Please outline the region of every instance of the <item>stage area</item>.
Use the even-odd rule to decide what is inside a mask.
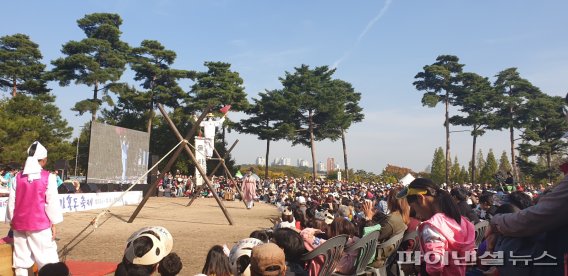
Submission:
[[[201,272],[208,250],[215,244],[227,244],[230,248],[237,241],[248,236],[252,231],[273,226],[268,219],[279,216],[276,207],[262,203],[256,203],[253,209],[247,210],[242,202],[236,201],[223,201],[235,222],[234,226],[229,225],[221,210],[214,199],[197,199],[190,208],[184,206],[189,202],[189,198],[177,198],[151,197],[146,204],[134,222],[130,224],[126,222],[137,206],[124,206],[111,208],[112,214],[101,226],[73,249],[67,259],[79,261],[120,262],[127,238],[136,230],[145,226],[157,225],[166,227],[174,237],[174,244],[173,251],[179,254],[183,262],[183,269],[179,275],[194,275]],[[90,210],[81,212],[64,213],[64,222],[57,226],[59,249],[77,235],[101,210]],[[0,236],[5,236],[9,228],[8,224],[0,223]]]

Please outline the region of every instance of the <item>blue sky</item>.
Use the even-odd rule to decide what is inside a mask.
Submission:
[[[281,88],[277,78],[299,65],[337,65],[336,77],[352,83],[361,94],[366,119],[349,130],[347,140],[350,167],[379,172],[389,163],[422,170],[430,163],[435,147],[444,146],[443,107],[427,108],[420,105],[421,94],[412,87],[414,75],[441,54],[455,54],[466,64],[465,69],[491,78],[501,70],[517,66],[521,74],[550,95],[565,95],[568,87],[568,39],[566,35],[568,2],[559,0],[547,1],[465,1],[461,0],[429,1],[404,1],[400,0],[374,1],[262,1],[258,0],[240,1],[144,1],[124,0],[120,1],[9,1],[4,3],[0,35],[27,33],[40,47],[46,63],[60,56],[61,45],[70,40],[79,40],[85,37],[75,22],[93,11],[119,13],[123,20],[123,40],[136,47],[144,38],[157,40],[178,54],[174,68],[203,70],[203,61],[228,61],[245,81],[246,90],[251,98],[264,89]],[[92,96],[89,88],[75,85],[63,88],[51,83],[63,115],[75,129],[90,119],[90,115],[76,116],[70,109],[76,101]],[[252,163],[257,156],[264,156],[265,144],[254,137],[233,133],[228,136],[228,141],[241,140],[234,153],[237,163]],[[457,155],[460,163],[467,164],[471,155],[471,137],[465,132],[452,134],[452,156]],[[485,154],[491,147],[498,155],[509,147],[507,133],[489,132],[477,141]],[[283,156],[310,160],[309,149],[278,141],[271,150],[271,159]],[[324,141],[316,144],[317,160],[333,157],[342,164],[341,142]],[[125,73],[123,80],[132,79],[132,73]],[[242,117],[237,114],[232,114],[234,120]],[[184,83],[184,88],[188,90],[190,83]]]

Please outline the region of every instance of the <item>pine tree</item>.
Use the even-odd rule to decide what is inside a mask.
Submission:
[[[64,44],[61,51],[66,56],[52,61],[54,68],[50,74],[52,78],[58,81],[61,86],[67,86],[73,81],[77,84],[83,84],[93,88],[93,97],[76,103],[72,110],[77,111],[80,115],[89,111],[92,115],[92,121],[96,120],[96,114],[103,102],[113,105],[114,103],[109,93],[116,84],[124,72],[127,59],[126,57],[130,47],[119,39],[122,31],[118,30],[123,21],[118,14],[100,13],[93,13],[77,21],[78,25],[88,37],[80,41],[70,41]],[[99,97],[101,91],[103,97]]]
[[[480,179],[481,171],[482,169],[485,165],[485,161],[483,153],[481,149],[480,148],[477,154],[476,167],[481,169],[475,171],[475,179]],[[473,183],[471,184],[475,184],[477,183]],[[471,175],[470,176],[471,178]]]
[[[444,152],[441,146],[435,150],[431,167],[431,178],[435,183],[440,184],[444,183],[445,177],[445,166],[446,168],[445,161]]]
[[[34,97],[22,94],[7,100],[0,100],[0,142],[2,153],[0,156],[0,163],[14,162],[21,163],[25,160],[27,147],[36,140],[43,144],[49,150],[49,157],[53,162],[48,163],[48,168],[52,168],[55,160],[71,160],[74,156],[74,149],[67,140],[71,135],[72,129],[67,125],[67,121],[61,117],[59,108],[54,103],[55,97],[48,94],[44,94]]]
[[[450,170],[449,165],[451,161],[450,153],[449,108],[459,84],[459,76],[462,72],[464,65],[459,63],[459,57],[451,55],[440,55],[433,64],[424,66],[423,71],[416,74],[415,79],[418,79],[412,84],[420,91],[425,91],[422,100],[423,105],[433,108],[439,103],[445,103],[445,118],[444,123],[446,136],[445,169],[445,182],[449,182]]]
[[[506,151],[503,151],[503,152],[500,158],[499,165],[499,172],[504,173],[511,172],[511,168],[512,169],[510,164],[509,161]]]
[[[498,165],[494,155],[491,149],[490,150],[486,158],[485,166],[482,168],[480,177],[481,183],[490,183],[494,182],[494,177],[498,170]]]
[[[525,112],[527,100],[543,95],[541,91],[526,79],[522,78],[516,68],[509,68],[499,72],[496,76],[497,78],[494,83],[495,90],[501,94],[500,103],[496,106],[500,107],[496,114],[497,119],[493,129],[501,130],[505,129],[509,130],[509,136],[512,172],[513,176],[518,178],[518,172],[516,167],[515,140],[515,129],[520,129],[525,127],[526,120],[522,120],[522,116]]]
[[[454,184],[459,184],[460,182],[460,166],[458,161],[457,156],[455,156],[454,161],[451,168],[451,183]]]
[[[0,37],[0,90],[10,90],[13,97],[19,92],[23,92],[32,95],[50,92],[46,86],[45,75],[44,71],[46,66],[41,62],[42,56],[37,44],[30,40],[29,36],[22,34],[15,34],[13,35]]]
[[[461,168],[460,175],[460,184],[464,184],[468,182],[470,178],[469,175],[468,170],[464,167],[466,166],[462,166]]]
[[[337,80],[331,78],[336,69],[331,69],[327,66],[320,66],[312,69],[307,65],[303,65],[296,67],[294,72],[285,72],[285,76],[279,78],[283,86],[282,92],[287,103],[287,111],[290,115],[288,123],[294,124],[295,130],[295,135],[289,138],[294,146],[300,144],[310,148],[312,157],[312,176],[315,180],[317,176],[316,167],[316,157],[315,142],[336,137],[338,133],[336,113],[345,111],[345,101],[340,100],[341,91],[344,87],[338,85]]]

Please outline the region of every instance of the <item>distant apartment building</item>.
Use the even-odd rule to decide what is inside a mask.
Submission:
[[[265,164],[265,158],[263,157],[257,157],[256,160],[255,164],[258,165],[264,166]]]
[[[309,162],[306,160],[302,159],[298,159],[297,162],[297,166],[300,167],[309,167]]]
[[[326,161],[327,165],[326,163],[327,172],[330,173],[336,170],[336,166],[334,158],[327,158],[327,163]]]
[[[291,166],[291,158],[285,157],[281,157],[273,160],[272,165],[289,166]]]

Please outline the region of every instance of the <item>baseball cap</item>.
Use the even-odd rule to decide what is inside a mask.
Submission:
[[[286,270],[285,255],[283,250],[275,244],[270,243],[257,246],[252,249],[251,262],[251,275],[255,276],[256,275],[268,276],[277,275],[284,275]]]

